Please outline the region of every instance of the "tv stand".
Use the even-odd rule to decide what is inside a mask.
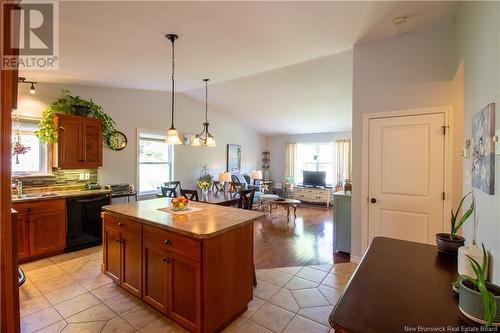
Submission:
[[[328,208],[331,202],[332,192],[331,188],[309,187],[303,187],[297,186],[294,191],[294,199],[306,202],[325,203]]]

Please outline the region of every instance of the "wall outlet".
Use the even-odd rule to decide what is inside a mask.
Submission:
[[[471,184],[471,172],[467,170],[465,173],[465,181],[464,179],[465,185],[466,185],[470,186]]]
[[[90,178],[90,173],[86,173],[84,174],[85,180],[89,180]]]
[[[83,173],[79,173],[79,180],[85,180],[85,174]]]

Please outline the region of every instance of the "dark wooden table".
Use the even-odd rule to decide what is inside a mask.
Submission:
[[[202,191],[198,188],[198,193],[199,201],[201,202],[214,204],[226,206],[233,206],[239,204],[239,193],[231,192],[227,192],[219,191],[217,192],[209,190],[207,199],[202,197]]]
[[[477,327],[477,325],[463,316],[458,307],[458,297],[452,293],[451,284],[458,275],[457,270],[456,257],[439,254],[435,246],[381,237],[376,237],[362,260],[342,296],[330,316],[329,321],[336,332],[365,333],[420,332],[419,328],[444,328],[444,330],[434,330],[434,332],[456,332],[448,327],[456,328],[458,332],[462,332],[464,327]]]

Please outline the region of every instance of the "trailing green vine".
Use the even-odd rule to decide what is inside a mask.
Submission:
[[[61,90],[62,96],[52,103],[43,111],[41,119],[39,123],[39,130],[35,133],[42,143],[56,143],[58,139],[57,135],[58,131],[53,119],[57,112],[71,115],[75,114],[75,106],[81,106],[89,108],[89,115],[101,120],[102,124],[103,138],[106,146],[109,148],[109,144],[110,140],[116,132],[115,123],[113,119],[107,114],[103,112],[103,108],[99,105],[95,104],[92,100],[88,100],[84,99],[79,96],[75,96],[69,95],[70,91],[68,90]]]

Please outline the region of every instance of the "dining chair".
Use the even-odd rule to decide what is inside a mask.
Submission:
[[[238,193],[246,188],[246,184],[245,183],[235,182],[231,182],[229,185],[229,192],[234,192]]]
[[[168,181],[170,182],[165,182],[164,185],[165,187],[170,188],[174,190],[175,194],[174,196],[176,197],[181,188],[180,183],[180,181]]]
[[[177,197],[177,193],[175,189],[175,188],[165,186],[161,186],[160,189],[161,189],[161,193],[163,197],[169,197],[173,198]]]
[[[225,183],[218,181],[213,181],[212,186],[212,191],[215,192],[219,192],[224,190],[225,184]]]
[[[240,198],[239,196],[239,201],[238,208],[239,208],[247,210],[252,210],[253,206],[253,202],[255,193],[255,189],[251,189],[247,190],[242,190],[239,192]]]
[[[197,190],[187,190],[181,189],[181,195],[188,199],[188,200],[195,201],[199,201],[198,192]]]

